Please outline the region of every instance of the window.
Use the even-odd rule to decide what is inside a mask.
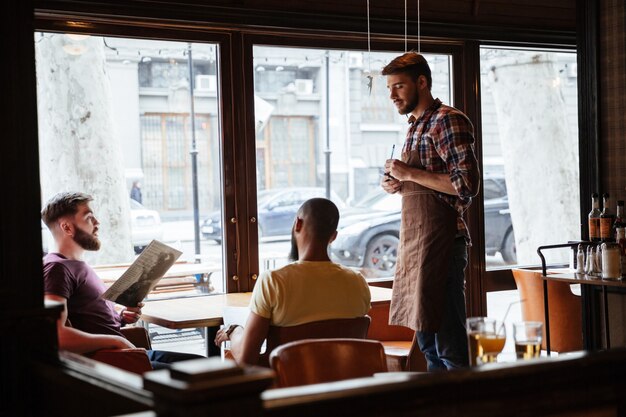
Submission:
[[[380,75],[381,68],[399,54],[389,53],[276,47],[258,45],[253,48],[255,87],[255,108],[258,204],[259,255],[261,271],[286,264],[290,246],[290,236],[297,209],[308,198],[329,196],[340,207],[341,219],[338,237],[331,246],[330,253],[333,260],[361,271],[371,277],[394,276],[400,221],[400,196],[388,196],[379,186],[382,168],[394,144],[398,158],[406,133],[406,117],[398,114],[390,100],[385,78]],[[451,56],[443,54],[425,54],[433,73],[433,95],[451,105]],[[274,193],[277,203],[267,205],[264,193]],[[369,88],[367,75],[371,70],[375,75]],[[328,171],[331,180],[327,191],[326,176]],[[327,153],[331,162],[327,164]]]
[[[198,259],[203,272],[170,282],[164,279],[148,298],[224,291],[222,251],[220,246],[201,236],[200,254],[195,253],[193,190],[197,182],[200,219],[221,218],[221,160],[218,95],[216,85],[218,44],[187,43],[37,32],[36,38],[42,201],[61,191],[73,190],[86,192],[94,197],[92,205],[100,222],[101,251],[89,254],[87,261],[99,271],[102,264],[129,264],[150,241],[157,239],[182,251],[181,261],[192,262]],[[46,251],[54,250],[53,240],[44,227]],[[197,150],[197,177],[193,176],[192,161]],[[194,103],[194,117],[190,115],[192,86]],[[193,56],[191,82],[189,67],[189,56]],[[132,185],[137,185],[140,191],[131,193]]]
[[[579,169],[578,154],[576,53],[536,49],[530,50],[482,47],[480,51],[481,63],[481,101],[482,113],[485,246],[488,268],[516,264],[527,265],[540,263],[536,250],[541,245],[562,243],[579,238]],[[569,258],[568,250],[546,252],[548,262],[566,263]]]

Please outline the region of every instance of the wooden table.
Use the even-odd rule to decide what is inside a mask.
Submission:
[[[173,264],[171,268],[166,272],[163,278],[174,278],[192,276],[203,274],[210,274],[221,270],[221,265],[217,263],[196,263],[178,262]],[[97,275],[102,279],[105,284],[109,284],[117,280],[128,268],[130,264],[121,265],[103,266],[94,268]]]
[[[235,293],[211,295],[199,297],[171,299],[166,300],[148,301],[142,310],[142,320],[146,323],[150,323],[172,329],[195,328],[203,327],[209,329],[215,329],[223,323],[223,310],[224,306],[247,307],[250,301],[251,293]],[[390,304],[392,289],[370,286],[372,306]],[[208,349],[213,343],[208,330],[205,334]]]
[[[602,302],[602,315],[604,327],[605,345],[606,349],[610,349],[610,336],[607,287],[615,288],[626,289],[626,282],[622,279],[603,279],[600,277],[574,273],[564,273],[550,274],[548,270],[548,274],[541,277],[545,281],[554,281],[565,282],[571,284],[581,284],[581,291],[583,331],[584,348],[588,350],[594,350],[599,347],[594,343],[597,326],[595,322],[594,314],[596,310],[593,291],[597,289],[601,290]],[[548,299],[547,288],[544,287],[544,295],[545,315],[548,316]],[[546,327],[546,337],[549,342],[549,323]]]

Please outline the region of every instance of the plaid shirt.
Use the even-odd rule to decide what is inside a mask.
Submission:
[[[470,238],[463,214],[471,203],[472,197],[477,194],[479,185],[479,176],[478,165],[474,151],[474,142],[473,127],[469,119],[460,111],[452,107],[444,105],[437,98],[432,105],[418,118],[411,116],[408,121],[410,125],[404,147],[403,152],[418,150],[423,169],[435,173],[449,173],[451,182],[458,196],[437,192],[437,196],[447,203],[458,212],[457,225],[457,235],[465,236],[469,243]]]

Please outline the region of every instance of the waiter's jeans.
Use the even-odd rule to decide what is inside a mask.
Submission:
[[[439,331],[435,333],[421,332],[416,332],[416,337],[420,350],[424,353],[429,371],[452,369],[469,366],[469,359],[466,331],[465,284],[464,271],[468,262],[467,247],[464,237],[457,237],[452,248],[446,287],[444,314]]]

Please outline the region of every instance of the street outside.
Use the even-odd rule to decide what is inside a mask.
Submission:
[[[189,262],[194,262],[195,258],[194,229],[192,220],[181,220],[179,221],[165,221],[162,223],[164,232],[163,237],[163,241],[173,247],[184,252],[180,259]],[[259,248],[260,272],[269,269],[277,268],[283,266],[287,261],[287,257],[291,245],[289,236],[273,238],[263,239]],[[200,244],[200,256],[201,262],[216,265],[221,265],[223,257],[223,246],[212,240],[206,240],[201,237]],[[486,262],[488,267],[498,267],[506,265],[499,253],[494,256],[486,256]],[[212,284],[218,292],[223,291],[223,285],[222,280],[213,278]],[[219,277],[221,274],[213,274],[213,277]]]

